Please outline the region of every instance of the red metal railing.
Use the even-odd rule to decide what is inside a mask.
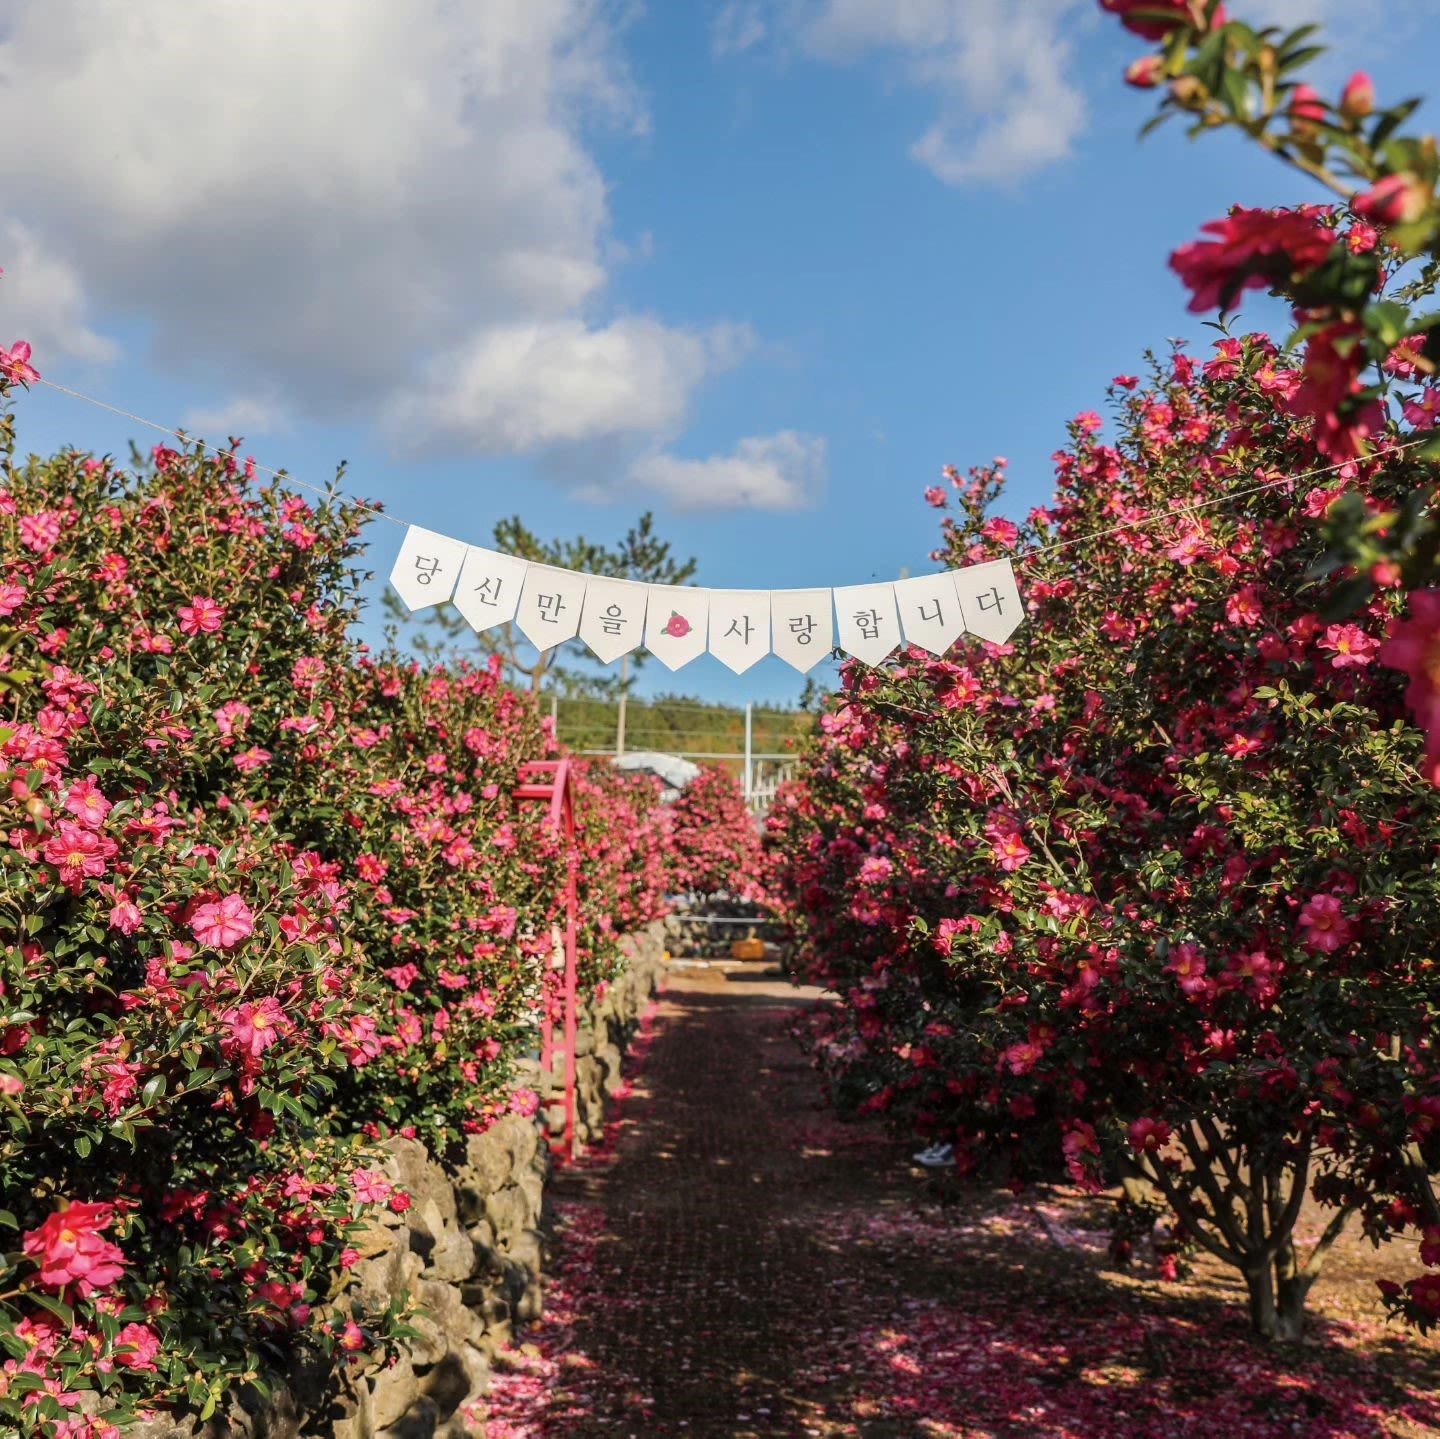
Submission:
[[[563,987],[564,1126],[562,1138],[550,1137],[551,1150],[570,1158],[574,1158],[576,1101],[577,956],[578,904],[574,806],[570,759],[528,762],[520,767],[520,782],[513,794],[517,802],[548,803],[547,821],[563,840],[566,871],[564,902]],[[541,1039],[541,1066],[552,1083],[557,1049],[548,977],[544,988]]]

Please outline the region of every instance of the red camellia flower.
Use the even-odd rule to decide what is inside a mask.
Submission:
[[[113,1206],[102,1203],[75,1203],[52,1214],[36,1229],[26,1232],[23,1237],[23,1253],[39,1267],[38,1282],[45,1288],[58,1292],[73,1284],[83,1298],[115,1283],[123,1274],[126,1262],[122,1250],[100,1236],[113,1220]]]
[[[1404,699],[1417,724],[1426,733],[1430,780],[1440,785],[1440,589],[1411,592],[1408,603],[1409,617],[1392,621],[1387,642],[1379,652],[1380,662],[1408,675],[1411,680]]]
[[[691,626],[688,620],[677,612],[672,612],[671,616],[664,627],[664,633],[672,637],[683,637],[690,632]]]
[[[1172,1132],[1171,1127],[1166,1121],[1143,1117],[1132,1122],[1128,1127],[1127,1134],[1131,1147],[1138,1153],[1156,1153],[1168,1143]]]
[[[1147,40],[1158,41],[1166,38],[1178,25],[1185,24],[1205,28],[1205,0],[1100,0],[1102,9],[1119,17],[1125,28]],[[1226,14],[1223,6],[1218,6],[1211,21],[1213,28],[1226,24]],[[1155,16],[1153,12],[1167,10],[1175,12],[1173,20]]]
[[[191,921],[192,932],[201,943],[217,949],[226,949],[234,946],[253,932],[253,915],[243,899],[238,894],[230,894],[217,901],[201,905],[195,912]]]
[[[1320,221],[1327,212],[1323,207],[1310,206],[1292,210],[1235,209],[1225,219],[1208,222],[1201,231],[1215,238],[1194,241],[1177,249],[1171,256],[1170,265],[1193,293],[1189,309],[1195,313],[1230,308],[1243,290],[1267,287],[1322,264],[1336,242],[1336,235]]]
[[[225,612],[225,608],[212,599],[194,595],[189,605],[178,607],[177,614],[182,632],[189,636],[217,632],[222,628]]]

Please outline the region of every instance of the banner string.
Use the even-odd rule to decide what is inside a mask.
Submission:
[[[1336,472],[1358,462],[1348,460],[1289,475],[1216,497],[1049,544],[1028,547],[1006,557],[1021,561],[1157,524],[1203,510],[1226,504],[1266,491]],[[140,416],[97,398],[42,377],[37,377],[36,382],[60,393],[177,440],[182,444],[191,443],[216,455],[223,452],[205,440]],[[277,470],[252,461],[254,469],[285,483],[293,484],[327,498],[340,491],[319,486],[299,478],[287,471]],[[381,508],[346,494],[355,507],[405,529],[411,528],[410,524]],[[1389,445],[1363,460],[1372,462],[1425,443],[1429,437],[1422,436]]]

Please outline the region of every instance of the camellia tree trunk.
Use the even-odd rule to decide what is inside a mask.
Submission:
[[[1295,1230],[1311,1176],[1313,1139],[1309,1132],[1297,1139],[1247,1143],[1228,1140],[1216,1122],[1201,1118],[1176,1131],[1181,1154],[1145,1154],[1136,1162],[1137,1173],[1163,1195],[1185,1227],[1186,1234],[1202,1248],[1239,1272],[1246,1283],[1252,1328],[1258,1336],[1277,1342],[1299,1342],[1304,1335],[1306,1301],[1328,1253],[1341,1235],[1352,1210],[1336,1208],[1323,1233],[1306,1255],[1296,1243]]]

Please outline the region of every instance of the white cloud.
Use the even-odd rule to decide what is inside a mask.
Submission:
[[[740,440],[733,454],[692,461],[663,452],[644,457],[631,468],[632,482],[669,499],[677,509],[700,510],[751,508],[778,511],[805,509],[815,502],[824,481],[826,448],[824,438],[787,431]]]
[[[186,413],[181,426],[187,433],[219,445],[231,436],[252,437],[270,433],[284,425],[285,415],[283,406],[274,398],[240,397],[215,407],[194,409]]]
[[[73,267],[45,248],[28,228],[12,220],[0,230],[5,272],[0,291],[0,312],[4,317],[6,338],[0,344],[7,344],[17,338],[27,339],[34,347],[37,365],[47,362],[52,353],[89,363],[109,363],[116,358],[119,349],[113,340],[93,330],[87,322],[87,306],[81,281]]]
[[[683,421],[691,393],[705,377],[735,363],[751,343],[747,331],[726,327],[700,334],[668,328],[649,318],[622,318],[598,330],[570,318],[492,327],[436,361],[421,383],[406,388],[387,409],[384,422],[396,448],[466,449],[489,453],[517,453],[548,446],[577,444],[627,432],[672,434]]]
[[[382,414],[405,444],[513,451],[646,431],[637,444],[669,443],[697,385],[747,348],[743,330],[696,333],[651,319],[603,319],[608,270],[627,253],[611,232],[605,180],[585,141],[587,125],[644,129],[645,115],[615,42],[616,5],[606,0],[419,0],[297,4],[292,0],[131,0],[111,7],[78,0],[12,0],[0,36],[0,89],[11,112],[25,116],[25,142],[0,148],[0,193],[26,226],[0,256],[8,271],[0,311],[28,317],[42,373],[48,349],[96,360],[115,352],[83,319],[88,312],[140,325],[157,367],[235,398],[190,417],[196,428],[260,430],[288,413],[327,421]]]
[[[716,28],[717,48],[752,49],[766,32],[782,32],[804,55],[833,63],[852,63],[880,52],[900,60],[907,83],[924,87],[936,97],[936,119],[911,146],[911,155],[947,184],[1010,180],[1067,156],[1087,120],[1084,98],[1067,74],[1071,51],[1063,32],[1071,15],[1090,12],[1089,0],[907,0],[773,0],[763,12],[753,0],[735,0],[726,11],[728,29]],[[743,36],[747,43],[720,47],[720,36]]]
[[[760,0],[727,0],[712,21],[711,30],[712,48],[717,55],[737,54],[755,48],[765,40],[770,32]]]

